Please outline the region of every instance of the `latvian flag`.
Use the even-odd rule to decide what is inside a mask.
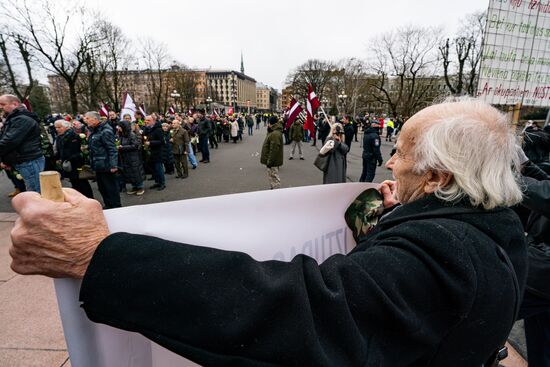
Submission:
[[[292,99],[289,105],[287,112],[288,117],[284,128],[288,129],[292,123],[293,123],[297,116],[301,113],[303,109],[295,98],[292,98]]]
[[[100,102],[100,108],[99,112],[100,116],[108,118],[108,114],[109,110],[108,105],[103,103],[104,102]]]
[[[310,134],[314,134],[314,119],[313,115],[315,111],[320,105],[320,103],[311,85],[312,84],[308,84],[308,97],[306,103],[306,107],[307,113],[306,120],[304,125],[304,129],[310,130]]]
[[[175,115],[175,110],[173,106],[174,105],[170,105],[169,109],[168,111],[169,115]]]

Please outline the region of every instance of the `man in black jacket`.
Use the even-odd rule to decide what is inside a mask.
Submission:
[[[515,140],[505,115],[483,102],[468,100],[432,106],[412,117],[403,129],[397,144],[397,152],[387,164],[397,181],[385,182],[380,189],[388,212],[373,231],[361,239],[355,249],[347,255],[334,255],[321,264],[307,256],[299,255],[289,262],[273,261],[258,262],[246,254],[175,243],[151,237],[124,233],[111,234],[96,203],[69,189],[65,191],[67,203],[53,203],[26,192],[17,196],[12,203],[21,216],[12,233],[12,267],[17,273],[83,278],[80,296],[83,308],[91,320],[138,332],[171,350],[206,366],[482,366],[504,342],[515,320],[526,277],[526,253],[523,231],[518,216],[507,207],[521,202],[522,193],[514,171],[519,165]],[[82,231],[79,237],[64,234],[55,224],[82,217],[83,213],[95,224],[95,231]],[[447,142],[444,138],[451,135],[464,137]],[[47,214],[52,220],[39,221]],[[66,233],[75,233],[74,224]]]
[[[40,136],[41,132],[38,117],[34,114],[28,111],[16,96],[6,94],[0,97],[0,108],[6,117],[5,125],[0,140],[0,158],[3,163],[12,167],[20,173],[24,180],[27,191],[33,191],[40,192],[40,188],[39,173],[44,170],[45,163],[45,159],[43,155]]]
[[[113,130],[107,122],[100,123],[100,114],[94,111],[90,111],[85,114],[85,120],[91,132],[88,138],[88,146],[91,169],[96,172],[96,181],[104,202],[105,209],[121,207],[119,184],[116,175],[118,168],[118,152],[115,143],[115,139]]]
[[[379,166],[382,166],[383,160],[380,149],[381,141],[379,134],[379,126],[376,120],[367,123],[363,138],[363,145],[362,162],[363,166],[361,175],[359,181],[362,182],[372,182],[375,176],[377,161]]]
[[[199,145],[199,149],[202,155],[200,162],[206,163],[210,163],[210,155],[209,151],[208,140],[213,131],[211,123],[208,119],[205,118],[202,112],[193,114],[196,122],[197,120],[198,125]]]
[[[88,180],[79,178],[79,168],[81,168],[84,163],[81,150],[81,139],[73,130],[70,122],[63,119],[61,119],[54,122],[54,126],[57,133],[56,146],[56,160],[62,176],[69,179],[73,188],[87,197],[93,199],[93,192],[90,184]]]
[[[155,183],[149,188],[161,191],[166,188],[165,181],[165,177],[162,159],[162,150],[165,143],[161,121],[156,121],[152,115],[145,116],[145,123],[147,128],[146,139],[144,139],[144,144],[145,148],[150,150],[149,159],[150,166]]]

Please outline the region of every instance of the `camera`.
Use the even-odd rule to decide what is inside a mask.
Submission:
[[[338,135],[342,135],[343,133],[343,131],[341,127],[340,126],[336,126],[335,130],[335,134]]]

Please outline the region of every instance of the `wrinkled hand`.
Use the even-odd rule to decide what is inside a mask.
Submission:
[[[400,203],[397,197],[397,185],[396,181],[386,180],[382,182],[382,183],[379,189],[380,192],[383,196],[383,204],[384,208],[389,208],[396,205]]]
[[[87,198],[73,189],[63,189],[65,197],[65,202],[61,203],[43,199],[37,192],[27,192],[19,194],[12,200],[12,204],[19,216],[11,232],[12,246],[9,251],[12,258],[11,269],[20,274],[39,274],[57,278],[63,277],[82,278],[97,247],[102,240],[110,234],[100,204],[95,200]]]

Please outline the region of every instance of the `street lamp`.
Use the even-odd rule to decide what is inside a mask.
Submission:
[[[176,91],[178,90],[174,90],[170,95],[174,100],[175,105],[177,106],[177,102],[181,95]]]
[[[206,100],[207,106],[207,110],[209,114],[210,112],[210,105],[212,101],[211,97],[209,95]]]
[[[345,101],[348,96],[346,95],[344,91],[341,91],[341,94],[338,95],[338,97],[341,103],[343,113],[345,113]]]

